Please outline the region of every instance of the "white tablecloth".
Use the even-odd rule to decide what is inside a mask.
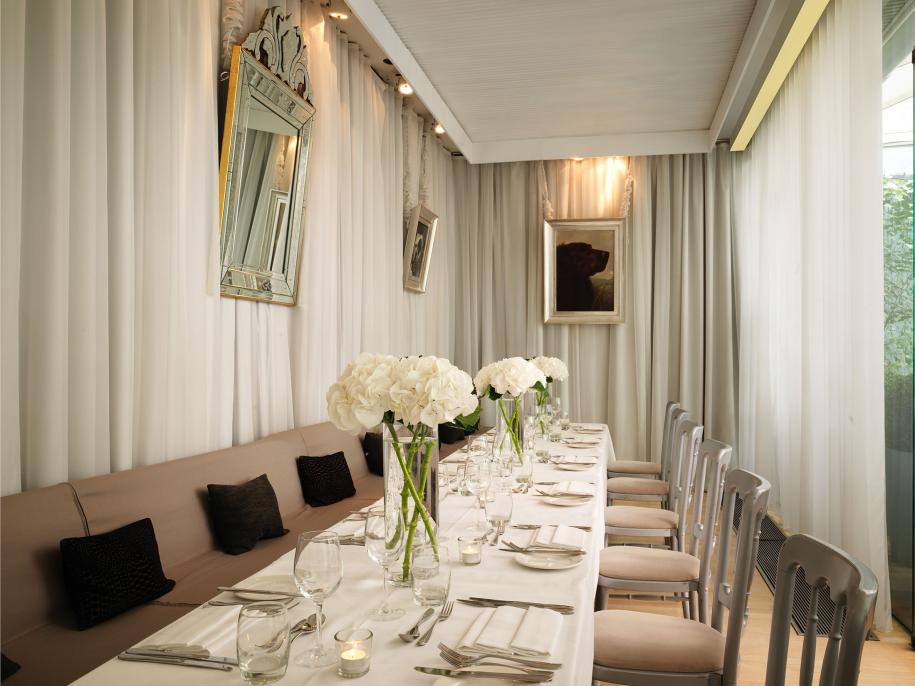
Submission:
[[[532,492],[514,495],[513,523],[591,525],[587,555],[579,566],[563,571],[538,571],[518,565],[513,554],[486,544],[480,566],[464,566],[459,561],[457,539],[473,522],[477,512],[474,498],[449,493],[442,502],[439,526],[452,558],[451,599],[478,596],[569,604],[577,608],[574,614],[564,616],[559,646],[549,660],[563,663],[552,684],[578,686],[591,683],[593,648],[593,608],[598,569],[598,554],[602,547],[607,462],[614,459],[612,442],[605,426],[597,449],[573,450],[562,444],[549,444],[552,454],[598,455],[598,464],[586,471],[563,471],[549,464],[534,464],[534,481],[585,481],[597,484],[595,498],[587,504],[570,507],[549,505]],[[397,635],[416,620],[423,610],[413,604],[410,589],[398,589],[391,594],[390,604],[404,608],[407,614],[397,621],[379,622],[363,620],[365,609],[378,604],[381,588],[381,572],[361,546],[342,546],[344,577],[340,588],[325,602],[327,644],[332,647],[332,636],[339,629],[361,623],[375,633],[371,671],[357,682],[362,686],[394,684],[428,686],[438,678],[414,671],[413,666],[449,667],[437,654],[439,641],[455,647],[481,609],[455,602],[452,618],[438,625],[429,644],[423,647],[403,643]],[[237,668],[230,672],[111,660],[74,682],[82,686],[157,686],[172,684],[225,686],[242,682]],[[214,655],[235,656],[237,607],[199,607],[141,643],[187,642],[206,645]],[[291,658],[286,677],[277,683],[314,686],[347,682],[335,674],[335,667],[312,670],[294,666]],[[293,554],[291,550],[256,575],[291,574]],[[311,601],[303,601],[290,611],[290,622],[298,621],[315,611]],[[312,637],[300,637],[292,646],[293,657],[308,647]]]

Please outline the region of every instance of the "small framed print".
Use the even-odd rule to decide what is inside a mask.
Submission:
[[[418,205],[413,210],[408,223],[403,258],[403,283],[405,289],[418,292],[425,293],[438,217],[425,207]]]

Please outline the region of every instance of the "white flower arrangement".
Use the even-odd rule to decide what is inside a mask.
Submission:
[[[433,546],[437,550],[435,531],[423,501],[425,494],[434,442],[432,432],[439,424],[453,421],[457,416],[474,413],[479,404],[470,376],[445,359],[431,356],[414,356],[399,358],[390,355],[363,353],[347,366],[336,383],[329,388],[326,396],[330,420],[340,429],[354,434],[383,425],[390,435],[391,444],[403,477],[399,506],[406,531],[396,534],[406,536],[403,570],[403,578],[408,578],[415,531],[421,519]],[[410,431],[411,439],[405,451],[398,437],[395,423],[401,423]],[[413,465],[419,465],[419,483],[414,482]],[[415,503],[411,513],[409,506],[410,499]]]
[[[487,365],[478,372],[474,380],[477,393],[480,397],[488,396],[495,401],[505,395],[520,396],[538,383],[545,384],[546,380],[544,373],[529,361],[521,357],[510,357]]]
[[[569,373],[568,368],[565,362],[558,358],[554,357],[539,356],[532,359],[531,362],[545,375],[547,384],[556,381],[563,381],[568,377]]]

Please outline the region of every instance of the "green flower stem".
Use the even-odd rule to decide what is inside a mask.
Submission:
[[[510,437],[519,463],[522,463],[522,452],[518,435],[518,429],[520,404],[519,399],[516,399],[511,418],[506,413],[501,397],[496,401],[502,417],[506,425]],[[504,435],[500,444],[500,450],[504,443],[505,437]]]
[[[535,396],[538,409],[538,420],[540,425],[541,431],[545,436],[546,432],[546,428],[543,418],[543,411],[550,398],[549,387],[548,385],[542,389],[538,389]]]

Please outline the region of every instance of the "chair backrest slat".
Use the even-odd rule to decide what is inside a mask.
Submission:
[[[692,494],[692,486],[696,471],[699,449],[703,434],[703,426],[689,420],[681,420],[678,427],[677,452],[679,457],[677,480],[670,483],[669,488],[668,507],[678,514],[678,550],[685,550],[690,537],[687,522]]]
[[[679,404],[674,401],[668,401],[665,412],[660,460],[661,468],[661,480],[666,479],[670,469],[672,435],[675,417],[675,413],[679,408]]]
[[[836,606],[819,679],[820,686],[853,686],[857,684],[862,651],[873,616],[877,592],[876,578],[870,569],[838,548],[806,534],[796,534],[787,539],[780,552],[766,676],[766,686],[783,686],[785,682],[791,615],[798,571],[803,569],[805,580],[813,589],[803,652],[802,676],[812,679],[815,657],[813,644],[816,631],[817,597],[822,589],[827,588]]]
[[[736,686],[740,642],[747,613],[747,602],[752,582],[759,541],[761,523],[767,509],[768,497],[771,488],[769,482],[757,475],[740,469],[730,471],[725,479],[720,534],[716,583],[712,611],[711,626],[721,632],[723,628],[725,607],[729,610],[728,615],[722,682],[722,686]],[[737,497],[742,500],[741,519],[737,537],[736,553],[733,574],[729,574],[730,567],[729,549]]]
[[[818,619],[818,605],[819,593],[814,593],[811,598],[806,623],[804,640],[802,650],[802,657],[799,683],[805,686],[812,686],[815,660],[816,646],[816,638]]]
[[[722,492],[724,481],[732,456],[732,448],[724,443],[711,439],[705,439],[700,446],[698,471],[694,481],[694,493],[689,528],[689,541],[685,551],[700,558],[699,582],[706,590],[709,584],[712,558],[715,550],[718,520],[721,508]],[[700,621],[708,623],[708,605],[703,602],[700,606]]]

